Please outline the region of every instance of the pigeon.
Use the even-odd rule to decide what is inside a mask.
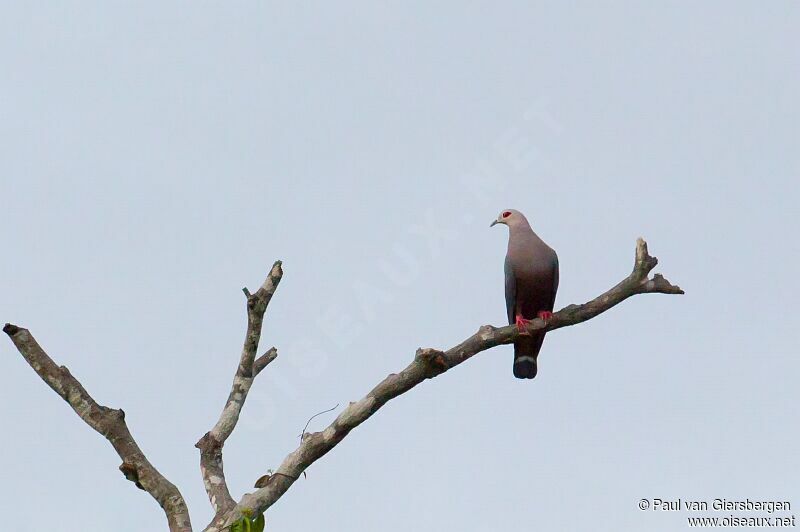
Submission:
[[[551,318],[559,281],[559,266],[556,252],[545,243],[531,228],[528,221],[522,213],[516,210],[510,209],[501,212],[497,219],[490,225],[505,224],[509,229],[508,251],[505,260],[505,289],[506,305],[509,324],[515,324],[523,335],[514,342],[514,356],[513,373],[515,377],[522,379],[533,379],[537,373],[537,359],[545,334],[541,332],[527,333],[526,326],[532,319],[539,318],[546,321]]]

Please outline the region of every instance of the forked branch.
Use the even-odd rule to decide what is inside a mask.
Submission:
[[[389,375],[360,400],[353,402],[324,430],[305,436],[298,448],[287,456],[277,470],[255,492],[246,494],[227,515],[219,516],[206,528],[206,532],[219,532],[244,515],[263,512],[278,500],[309,466],[332,449],[347,436],[349,432],[365,421],[390,400],[408,391],[417,385],[455,367],[481,352],[496,346],[511,343],[519,337],[520,331],[513,325],[498,328],[485,324],[474,334],[459,344],[445,351],[423,348],[418,349],[414,360],[400,372]],[[647,293],[684,294],[680,288],[672,284],[658,273],[649,279],[649,274],[657,264],[657,259],[649,255],[646,242],[640,238],[637,242],[634,266],[631,274],[611,289],[583,305],[570,305],[557,312],[548,320],[535,319],[528,326],[528,331],[544,330],[548,331],[580,323],[596,316],[634,295]]]
[[[228,489],[222,464],[222,448],[235,427],[254,378],[278,355],[274,347],[256,359],[265,311],[282,277],[281,262],[277,261],[262,286],[252,295],[246,288],[248,323],[246,337],[230,393],[217,424],[196,443],[201,452],[201,472],[215,515],[205,532],[220,532],[245,516],[252,516],[263,512],[277,501],[308,467],[342,441],[350,431],[365,421],[391,399],[495,346],[512,343],[522,333],[513,325],[497,328],[487,324],[459,344],[445,351],[419,348],[413,361],[399,373],[389,375],[360,400],[352,403],[323,431],[305,435],[298,448],[287,456],[274,474],[262,477],[255,492],[246,494],[236,504]],[[125,423],[124,412],[99,405],[65,367],[56,365],[26,329],[8,323],[3,329],[26,360],[41,378],[68,403],[84,421],[108,440],[123,460],[120,469],[126,477],[157,500],[165,511],[171,532],[191,532],[192,528],[185,502],[177,488],[152,466],[133,439]],[[683,294],[682,290],[659,274],[649,277],[658,260],[649,255],[646,243],[639,238],[632,273],[614,287],[587,303],[566,306],[546,321],[535,319],[528,326],[528,331],[544,330],[548,331],[580,323],[596,316],[634,295],[648,293]]]

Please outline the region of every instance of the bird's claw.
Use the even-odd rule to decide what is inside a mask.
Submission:
[[[551,311],[540,311],[537,313],[537,317],[542,320],[546,322],[552,318],[553,314]]]
[[[522,317],[521,315],[517,315],[516,318],[515,323],[518,330],[521,335],[531,335],[527,330],[527,325],[532,321]]]

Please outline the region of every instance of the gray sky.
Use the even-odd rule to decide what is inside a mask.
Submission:
[[[800,50],[800,3],[723,2],[585,3],[579,10],[553,2],[323,3],[53,3],[48,7],[6,2],[0,8],[0,225],[4,242],[0,273],[0,319],[28,327],[56,360],[68,367],[102,404],[124,408],[132,431],[151,460],[185,494],[198,530],[210,516],[193,444],[215,422],[227,394],[245,330],[243,286],[257,287],[275,259],[283,259],[286,275],[268,312],[263,343],[280,347],[280,359],[257,380],[239,426],[224,450],[229,482],[237,497],[296,446],[301,428],[313,413],[359,398],[384,376],[405,366],[418,346],[449,348],[485,324],[505,322],[502,269],[507,231],[487,226],[502,208],[520,208],[561,259],[561,286],[556,307],[589,300],[630,273],[636,236],[645,236],[666,277],[687,290],[687,296],[638,296],[587,323],[547,335],[535,382],[513,379],[511,346],[493,349],[392,402],[313,467],[267,515],[271,530],[407,531],[684,530],[686,514],[638,511],[639,498],[789,499],[800,515],[797,307]],[[165,530],[161,509],[117,472],[119,460],[108,443],[83,424],[2,339],[0,353],[3,478],[0,499],[15,508],[2,516],[4,529],[26,532],[54,519],[60,532]],[[335,414],[311,422],[317,431]]]

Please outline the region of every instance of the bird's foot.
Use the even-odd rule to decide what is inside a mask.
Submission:
[[[532,321],[525,318],[518,314],[516,317],[515,323],[518,330],[521,335],[531,335],[527,330],[527,325]]]
[[[537,313],[537,317],[542,320],[546,322],[552,318],[553,314],[551,311],[540,311]]]

